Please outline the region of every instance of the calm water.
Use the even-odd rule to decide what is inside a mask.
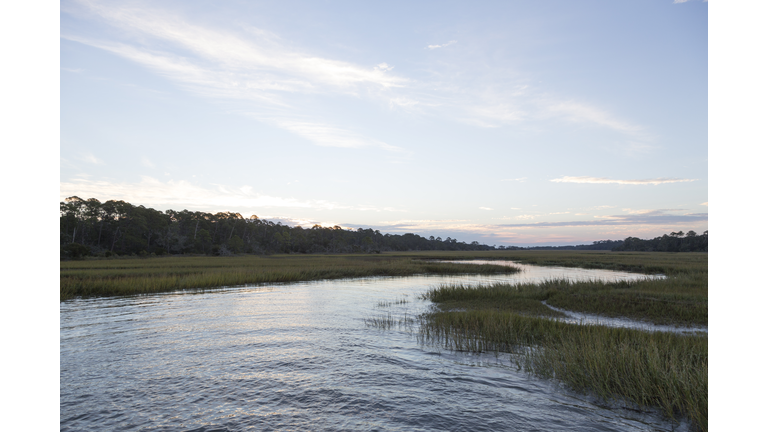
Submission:
[[[607,271],[523,266],[528,270],[521,275],[493,276],[374,278],[235,288],[202,293],[178,293],[120,298],[73,300],[60,303],[60,425],[62,431],[128,430],[183,431],[297,430],[391,430],[650,431],[687,430],[653,413],[644,413],[601,403],[516,370],[505,356],[437,352],[432,348],[419,346],[415,337],[406,331],[366,328],[364,318],[391,311],[394,315],[423,312],[430,304],[415,297],[435,284],[449,282],[472,283],[558,277],[628,279],[639,275]],[[378,307],[379,302],[408,298],[408,303],[386,308]]]

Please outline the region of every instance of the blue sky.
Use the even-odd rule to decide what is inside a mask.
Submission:
[[[636,236],[647,238],[678,230],[705,231],[708,223],[708,64],[707,2],[676,2],[668,1],[418,2],[195,2],[61,2],[60,44],[60,196],[122,200],[159,209],[230,211],[293,223],[370,227],[393,233],[412,232],[499,245],[574,244]]]

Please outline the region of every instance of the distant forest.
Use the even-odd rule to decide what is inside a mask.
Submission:
[[[704,231],[700,236],[694,231],[689,231],[685,234],[681,231],[675,232],[648,240],[644,240],[634,237],[629,237],[611,250],[617,251],[653,251],[676,252],[708,252],[708,231]]]
[[[645,240],[634,237],[629,237],[624,240],[606,240],[596,241],[589,245],[567,246],[541,246],[525,248],[527,250],[601,250],[624,251],[648,251],[671,252],[708,252],[708,230],[699,236],[695,231],[689,231],[685,234],[681,231],[675,232],[651,239]]]
[[[590,245],[547,247],[488,246],[477,242],[466,243],[450,238],[431,237],[426,238],[410,233],[400,235],[384,234],[372,229],[347,230],[337,226],[329,227],[314,226],[308,229],[297,226],[293,227],[260,219],[255,215],[245,219],[238,213],[224,212],[212,213],[168,210],[164,212],[120,201],[111,200],[103,203],[93,197],[86,200],[73,196],[60,203],[60,247],[61,259],[76,259],[89,256],[135,255],[140,256],[176,254],[206,254],[211,255],[293,253],[378,253],[384,251],[452,250],[459,251],[552,249],[557,250],[625,250],[706,251],[706,231],[703,235],[675,233],[651,240],[642,240],[630,237],[623,241],[601,240]]]

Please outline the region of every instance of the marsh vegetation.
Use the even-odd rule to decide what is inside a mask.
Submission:
[[[695,428],[707,431],[708,369],[708,337],[704,334],[688,335],[595,325],[570,324],[557,320],[562,314],[545,306],[542,301],[566,310],[642,320],[653,324],[707,325],[707,254],[609,253],[575,253],[551,252],[516,254],[517,261],[537,264],[630,270],[646,273],[663,273],[668,277],[634,281],[573,281],[566,279],[552,279],[539,283],[506,283],[471,285],[447,284],[434,287],[422,296],[435,304],[434,310],[419,317],[419,338],[421,342],[456,351],[510,353],[513,363],[535,375],[555,379],[572,389],[642,407],[659,407],[671,418],[681,415],[690,419]]]
[[[519,271],[518,269],[495,265],[479,265],[431,262],[427,260],[415,260],[408,256],[386,255],[279,255],[275,256],[202,257],[162,257],[142,259],[94,259],[82,261],[60,261],[60,300],[77,297],[143,294],[190,289],[201,289],[237,286],[251,284],[379,276],[404,276],[420,274],[507,274]]]
[[[443,283],[423,292],[421,298],[434,304],[429,312],[419,315],[384,310],[364,318],[365,326],[382,329],[403,330],[415,335],[422,344],[463,352],[509,354],[514,366],[538,376],[553,379],[574,390],[640,407],[658,407],[671,418],[687,417],[697,429],[707,430],[707,404],[708,340],[706,334],[685,335],[592,325],[571,324],[558,320],[563,315],[542,302],[565,310],[611,317],[624,317],[656,324],[707,326],[707,254],[698,253],[669,253],[577,251],[506,251],[454,252],[433,251],[359,255],[289,255],[217,257],[174,257],[107,259],[61,262],[60,298],[121,295],[266,283],[379,276],[490,274],[516,273],[517,268],[501,265],[438,262],[434,260],[512,260],[526,264],[626,271],[667,277],[629,281],[575,280],[554,277],[540,282]],[[406,308],[418,298],[402,296],[376,302],[377,309]]]

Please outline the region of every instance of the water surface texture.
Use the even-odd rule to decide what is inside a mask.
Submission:
[[[430,304],[416,297],[437,283],[469,283],[526,280],[557,277],[627,279],[645,276],[613,271],[524,266],[528,270],[518,275],[480,276],[425,276],[325,281],[116,298],[76,299],[60,303],[60,430],[65,431],[119,430],[124,431],[373,430],[663,431],[688,429],[664,419],[658,414],[614,406],[565,390],[553,382],[530,377],[510,363],[509,357],[442,352],[419,345],[414,335],[404,330],[381,330],[365,326],[364,318],[388,312],[398,316],[423,312]],[[380,304],[406,298],[407,303],[384,307]]]

